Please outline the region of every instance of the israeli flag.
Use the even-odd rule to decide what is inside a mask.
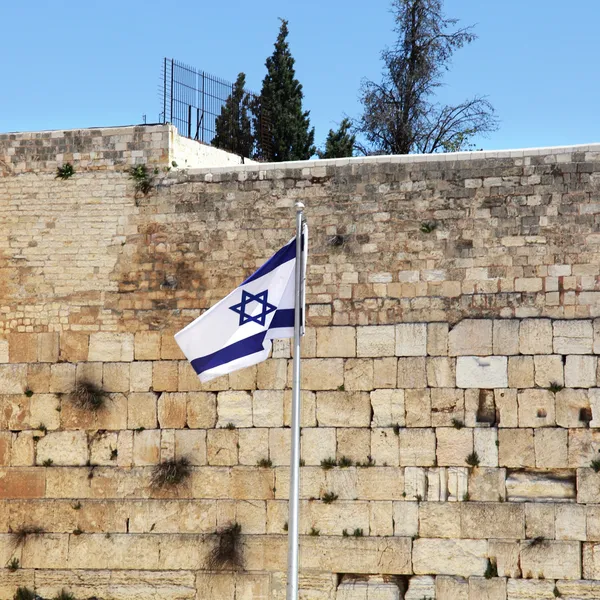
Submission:
[[[296,242],[295,237],[282,248],[235,290],[175,335],[176,341],[203,383],[215,378],[258,363],[268,358],[272,345],[272,340],[294,337]],[[302,235],[302,255],[303,281],[305,276],[307,247],[307,227],[304,223]],[[303,296],[301,309],[305,306]]]

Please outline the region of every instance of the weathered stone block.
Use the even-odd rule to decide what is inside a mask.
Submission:
[[[507,478],[506,482],[507,496],[510,501],[527,501],[531,500],[540,502],[547,501],[560,501],[571,500],[575,498],[575,481],[570,472],[553,472],[553,473],[529,471],[513,471]]]
[[[431,390],[431,423],[433,427],[451,427],[456,420],[464,423],[464,391],[452,388],[435,388]]]
[[[373,359],[347,359],[344,365],[344,380],[343,384],[346,391],[371,391],[373,388]],[[337,389],[332,387],[322,388],[313,388],[314,389]]]
[[[504,428],[509,427],[516,428],[518,425],[518,413],[517,390],[505,389],[496,389],[493,396],[498,420],[498,427]]]
[[[152,387],[152,363],[148,361],[143,362],[136,362],[130,363],[130,391],[135,392],[148,392]],[[183,391],[185,389],[179,384],[179,389]],[[180,384],[181,382],[181,370],[180,372]]]
[[[431,426],[431,401],[429,389],[419,389],[415,390],[411,389],[406,389],[405,394],[406,427],[427,427]]]
[[[38,354],[38,341],[37,334],[29,333],[9,333],[8,337],[10,362],[15,363],[19,363],[36,362]]]
[[[235,430],[221,429],[207,430],[207,461],[209,465],[222,466],[238,465],[238,456],[239,432]]]
[[[398,436],[394,432],[392,428],[375,428],[371,430],[371,448],[370,455],[376,464],[386,466],[399,466],[399,445]]]
[[[256,377],[258,389],[270,389],[281,390],[285,388],[287,383],[287,377],[288,361],[284,359],[271,359],[257,364],[257,373]]]
[[[495,502],[491,503],[467,502],[461,504],[461,537],[468,538],[521,539],[525,537],[525,513],[523,504],[512,504]]]
[[[515,319],[497,319],[493,321],[493,354],[498,355],[514,355],[519,354],[519,331],[520,321]]]
[[[457,359],[457,387],[464,388],[482,388],[487,389],[500,388],[504,388],[508,387],[507,357],[491,357],[459,356]]]
[[[505,490],[505,479],[506,473],[505,469],[479,467],[478,469],[469,469],[468,492],[471,500],[476,501],[484,502],[504,500],[506,495]]]
[[[529,389],[518,392],[519,418],[519,427],[549,427],[554,426],[556,421],[555,410],[555,395],[551,392],[547,390]]]
[[[526,533],[526,537],[531,540],[538,539],[538,542],[541,538],[550,539],[554,539],[555,535],[555,504],[551,503],[543,503],[529,502],[525,504]]]
[[[424,323],[404,323],[396,325],[396,335],[395,352],[397,356],[426,356],[427,352],[427,325]]]
[[[333,391],[329,392],[317,392],[317,420],[320,426],[347,427],[369,427],[371,419],[371,406],[369,394],[366,392],[356,392]]]
[[[393,523],[394,531],[392,535],[404,537],[412,537],[419,534],[419,503],[415,502],[393,502]]]
[[[592,461],[597,460],[600,450],[600,430],[582,429],[569,429],[568,454],[568,467],[586,467],[591,465]]]
[[[525,578],[531,573],[531,577],[555,579],[581,579],[581,551],[579,542],[571,542],[546,540],[540,544],[533,544],[529,542],[521,542],[521,567]]]
[[[487,564],[487,541],[466,539],[458,540],[425,539],[421,538],[413,541],[413,566],[415,574],[429,574],[460,575],[466,577],[484,574]]]
[[[38,427],[41,423],[49,430],[54,430],[60,428],[60,402],[56,395],[52,394],[34,394],[31,398],[29,403],[30,417],[30,422],[33,427]]]
[[[548,319],[523,319],[520,324],[519,333],[519,350],[521,354],[552,354],[553,350],[553,337],[552,322]]]
[[[143,331],[135,333],[134,342],[134,352],[135,360],[160,360],[160,352],[161,334],[157,331]]]
[[[147,429],[155,429],[157,426],[157,401],[156,396],[153,392],[139,393],[133,393],[128,394],[127,405],[127,428],[132,429],[144,428]]]
[[[484,319],[465,319],[457,324],[449,333],[449,356],[486,356],[492,354],[492,321]]]
[[[427,387],[426,365],[426,359],[423,357],[412,357],[410,358],[402,358],[398,359],[398,379],[397,386],[400,388],[423,388]]]
[[[146,430],[134,432],[133,443],[133,461],[135,466],[154,465],[160,462],[160,430]]]
[[[535,381],[535,385],[539,387],[548,388],[553,383],[564,385],[564,379],[562,357],[557,355],[538,355],[533,357],[534,359]]]
[[[231,423],[237,427],[252,427],[252,398],[249,393],[241,391],[225,391],[219,393],[217,397],[217,412],[218,418],[217,423],[217,427],[225,427]]]
[[[459,429],[446,427],[436,428],[437,448],[437,461],[440,466],[463,466],[467,464],[466,459],[473,451],[473,430],[469,428]]]
[[[168,391],[178,391],[178,363],[174,361],[157,361],[152,363],[153,372],[152,377],[152,389],[157,392]]]
[[[216,394],[211,392],[192,392],[188,394],[187,407],[187,423],[190,428],[211,428],[215,426],[217,417],[216,404]]]
[[[134,360],[134,338],[133,334],[123,333],[109,333],[99,332],[90,334],[90,340],[88,360],[104,362],[110,361],[117,362],[129,362]]]
[[[23,364],[0,364],[0,394],[23,394],[27,386],[27,365]]]
[[[508,384],[510,388],[529,388],[534,387],[534,366],[533,357],[529,356],[510,356],[508,362]]]
[[[456,364],[455,359],[448,357],[435,357],[427,359],[427,383],[429,387],[437,387],[446,388],[455,387],[456,383]]]
[[[376,326],[358,327],[356,330],[356,355],[359,357],[385,357],[394,356],[395,352],[395,328],[392,324],[388,326]]]
[[[400,500],[403,498],[404,484],[404,479],[402,475],[402,469],[391,467],[381,467],[373,468],[365,467],[356,469],[357,481],[357,496],[366,500],[388,501],[389,500]]]
[[[555,524],[557,540],[575,540],[586,541],[586,507],[581,505],[573,504],[557,504],[555,508],[556,520]]]
[[[531,467],[535,467],[535,457],[533,431],[530,429],[511,429],[507,428],[498,430],[499,451],[499,465],[512,468]]]
[[[553,322],[554,344],[554,353],[563,355],[572,354],[592,354],[593,344],[593,329],[591,320],[572,320],[562,321],[558,320]]]
[[[461,504],[457,503],[437,502],[423,502],[418,504],[418,533],[421,538],[444,538],[449,539],[461,537]]]
[[[256,382],[257,378],[257,365],[253,365],[236,371],[229,374],[229,387],[233,390],[243,390],[248,391],[255,390],[257,386]]]
[[[353,327],[321,327],[317,329],[316,348],[317,357],[329,358],[348,357],[356,357],[356,329]]]
[[[435,581],[436,585],[435,592],[436,592],[435,596],[436,600],[469,600],[469,587],[468,580],[459,577],[445,576],[438,576]]]
[[[421,600],[424,598],[433,598],[436,592],[435,585],[435,578],[430,576],[412,576],[409,581],[409,586],[403,600]]]
[[[448,353],[448,343],[449,327],[448,323],[440,322],[442,323],[427,323],[427,354],[430,356],[446,356]]]
[[[596,378],[597,360],[596,356],[574,355],[570,355],[566,357],[564,373],[565,379],[565,386],[571,388],[588,388],[596,386]]]
[[[252,403],[253,423],[254,427],[282,427],[284,414],[284,392],[281,390],[255,390],[252,395]]]
[[[346,365],[346,370],[344,374],[344,363],[342,359],[309,359],[303,360],[301,375],[302,380],[301,385],[302,389],[315,390],[335,390],[345,383],[347,389],[365,389],[359,384],[369,385],[368,378],[369,380],[368,372],[364,370],[366,361],[360,360],[348,366],[349,362],[357,359],[349,359]],[[288,376],[288,381],[292,380],[291,376]],[[372,380],[372,365],[370,379]],[[358,387],[349,387],[354,384]],[[344,375],[346,376],[346,382],[344,382]],[[292,369],[290,361],[290,371]]]
[[[252,428],[248,429],[239,429],[239,463],[243,465],[256,466],[260,461],[269,459],[269,430],[265,428]]]
[[[0,363],[8,363],[9,361],[9,344],[7,339],[0,339]]]
[[[394,425],[405,426],[405,405],[404,390],[400,390],[376,389],[370,393],[370,399],[373,415],[371,425],[373,427],[384,427]]]
[[[433,429],[419,428],[402,428],[399,432],[400,465],[405,466],[434,466],[436,458],[436,443],[435,432]]]
[[[586,422],[581,420],[582,417],[589,418],[590,405],[587,391],[583,390],[564,389],[556,393],[556,421],[557,425],[567,428],[574,428],[586,426]]]
[[[480,467],[498,467],[498,446],[497,429],[493,428],[476,428],[473,430],[474,440],[474,450],[478,455]]]
[[[568,439],[567,430],[559,428],[548,428],[546,429],[539,429],[535,431],[535,447],[536,467],[541,468],[567,468],[567,451]]]
[[[86,433],[82,431],[67,431],[63,432],[49,432],[37,442],[36,461],[39,465],[50,459],[54,465],[75,466],[82,466],[86,464],[88,460],[88,446]]]
[[[336,457],[336,430],[333,428],[320,428],[304,428],[302,431],[301,450],[301,455],[307,465],[320,465],[322,460]]]
[[[496,578],[488,579],[481,577],[471,577],[469,580],[469,600],[480,600],[485,598],[487,600],[506,600],[506,580],[502,578]]]
[[[507,579],[507,600],[553,600],[554,596],[553,591],[554,587],[554,583],[550,581],[543,581],[523,579]]]
[[[395,388],[397,384],[397,375],[398,359],[394,357],[385,358],[375,359],[373,363],[374,372],[373,379],[373,384],[375,389],[388,388]]]

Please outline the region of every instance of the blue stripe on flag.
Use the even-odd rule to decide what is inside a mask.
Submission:
[[[241,285],[243,285],[261,277],[267,274],[289,261],[295,259],[296,254],[295,241],[295,237],[290,243],[283,247],[276,253],[255,272],[246,279]]]
[[[190,361],[194,369],[198,375],[207,370],[215,368],[221,365],[263,350],[263,342],[266,335],[266,331],[264,331],[234,343],[219,350],[213,353]]]
[[[275,314],[269,326],[269,329],[275,328],[288,327],[294,327],[294,309],[278,309]]]

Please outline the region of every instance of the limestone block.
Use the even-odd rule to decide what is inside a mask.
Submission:
[[[473,451],[473,430],[469,428],[459,429],[442,427],[436,429],[437,449],[437,463],[441,466],[462,466],[466,465],[466,459]]]
[[[346,391],[371,391],[373,388],[373,359],[347,359],[344,365],[344,380],[343,384]],[[315,387],[314,389],[337,389],[332,387],[322,388]],[[339,385],[335,387],[339,388]]]
[[[376,389],[370,393],[370,401],[373,413],[371,427],[384,427],[394,425],[405,426],[405,405],[404,390],[392,389],[393,390],[383,389]]]
[[[184,457],[188,459],[193,466],[207,465],[206,431],[202,430],[175,430],[175,458],[178,459]],[[240,448],[242,445],[240,434]]]
[[[89,443],[90,450],[90,456],[89,463],[93,465],[114,465],[117,457],[113,453],[115,450],[118,454],[118,432],[97,432],[96,435],[92,436]]]
[[[163,331],[161,334],[160,359],[165,360],[180,360],[184,358],[184,356],[176,341],[174,336],[175,332],[173,331]]]
[[[439,387],[443,388],[450,387],[455,387],[456,383],[456,372],[455,359],[448,357],[433,357],[427,359],[427,384],[431,387]]]
[[[499,465],[512,468],[531,467],[535,467],[535,458],[533,430],[529,429],[511,429],[507,428],[498,430],[499,451]]]
[[[130,363],[105,363],[103,366],[103,388],[108,392],[129,392],[130,388]]]
[[[484,574],[487,564],[487,541],[465,539],[461,540],[429,539],[419,538],[413,542],[413,566],[415,574],[426,574],[459,575],[466,577]]]
[[[451,427],[456,420],[464,423],[464,391],[452,388],[435,388],[431,390],[431,423],[433,427]]]
[[[433,502],[446,501],[448,496],[448,492],[447,469],[442,467],[440,468],[436,467],[427,469],[427,492],[426,497],[427,501]]]
[[[282,427],[284,414],[284,394],[283,390],[255,390],[252,395],[252,403],[253,425],[256,427]]]
[[[5,468],[0,470],[0,499],[14,499],[43,498],[45,494],[46,484],[46,473],[47,469],[31,468],[25,468],[15,469]]]
[[[419,534],[419,503],[415,502],[393,502],[393,535],[397,536],[412,537]]]
[[[51,365],[42,363],[31,363],[27,365],[27,385],[29,390],[35,393],[48,393],[50,385],[50,377]]]
[[[239,432],[235,430],[223,429],[207,430],[207,461],[209,465],[222,466],[238,465],[238,456]]]
[[[484,357],[466,356],[459,356],[457,359],[457,365],[456,369],[457,377],[457,387],[464,388],[482,388],[486,389],[501,388],[506,388],[508,385],[507,362],[507,357],[495,356]]]
[[[483,577],[471,577],[469,580],[469,600],[480,600],[484,598],[487,600],[506,600],[506,580],[503,578],[498,577],[498,578],[487,579]]]
[[[364,467],[356,469],[357,485],[357,496],[362,499],[369,500],[381,500],[385,501],[394,500],[401,500],[403,496],[405,481],[402,475],[402,469],[391,467]]]
[[[514,355],[519,354],[519,331],[520,321],[515,319],[497,319],[493,321],[493,355]]]
[[[269,450],[268,455],[274,466],[290,466],[291,444],[291,430],[287,428],[268,429],[268,440]]]
[[[240,391],[224,391],[217,394],[217,427],[227,427],[230,423],[237,427],[252,427],[253,422],[252,413],[252,397],[248,392]]]
[[[253,365],[236,371],[229,374],[229,387],[233,390],[247,390],[245,391],[255,390],[257,386],[257,365]]]
[[[588,541],[600,541],[600,505],[588,505],[586,508],[586,535]]]
[[[381,358],[373,360],[374,371],[373,380],[373,384],[376,389],[385,388],[395,388],[397,384],[397,375],[398,359],[394,357],[389,357],[387,358]]]
[[[454,326],[449,333],[449,356],[486,356],[492,354],[492,320],[482,319],[465,319]]]
[[[489,546],[488,553],[489,557],[495,561],[499,577],[511,577],[516,578],[521,577],[521,573],[519,565],[520,546],[519,542],[514,541],[496,540],[489,540]]]
[[[418,533],[421,538],[443,538],[452,539],[461,537],[461,503],[433,502],[423,502],[418,504],[419,509],[418,520]]]
[[[436,587],[435,589],[436,593],[433,597],[437,600],[469,600],[469,589],[468,580],[459,577],[445,576],[439,576],[435,578]]]
[[[316,348],[317,357],[329,358],[348,357],[353,357],[357,356],[356,350],[357,346],[356,341],[356,337],[357,333],[355,327],[321,327],[317,329]],[[392,345],[392,351],[386,355],[393,355],[393,343]],[[358,328],[361,329],[379,329],[374,327],[372,328]]]
[[[0,466],[10,466],[11,462],[11,453],[12,435],[10,431],[2,431],[0,434]],[[33,464],[33,461],[29,464]]]
[[[395,338],[395,352],[396,356],[426,356],[427,352],[427,325],[424,323],[404,323],[396,325]]]
[[[548,319],[522,319],[519,330],[519,350],[521,354],[537,355],[538,354],[552,354],[553,350],[553,340],[552,321]]]
[[[572,354],[591,354],[593,349],[593,329],[591,320],[558,320],[553,322],[554,344],[554,353],[565,355]]]
[[[136,333],[134,337],[134,355],[136,361],[146,361],[159,360],[160,358],[161,333],[157,331],[142,331]]]
[[[569,429],[568,454],[568,467],[585,467],[590,466],[592,461],[597,460],[600,455],[600,431],[596,429]]]
[[[477,454],[479,458],[479,465],[485,467],[498,467],[498,445],[497,428],[477,428],[473,430],[474,440],[474,450]]]
[[[102,362],[115,361],[122,361],[129,362],[134,360],[134,335],[127,333],[99,332],[90,334],[90,340],[88,360],[91,362],[96,361]]]
[[[557,504],[555,508],[556,521],[555,524],[557,540],[575,540],[586,541],[586,506],[575,504]]]
[[[60,432],[49,432],[38,441],[36,452],[36,463],[40,465],[50,459],[54,465],[82,466],[86,464],[89,459],[87,437],[85,431],[62,431]]]
[[[498,418],[495,402],[495,391],[490,389],[468,389],[464,391],[465,397],[465,425],[469,427],[486,427],[493,426],[496,422]]]
[[[429,389],[406,389],[405,395],[406,427],[427,427],[431,426],[431,401]]]
[[[8,363],[9,361],[9,347],[8,340],[6,339],[0,339],[0,363]]]
[[[567,430],[560,428],[548,428],[546,429],[539,429],[534,432],[534,436],[536,467],[541,468],[565,468],[568,466],[567,461],[567,451],[568,439]]]
[[[164,392],[159,396],[157,403],[158,417],[159,426],[162,428],[176,428],[181,429],[186,426],[187,412],[187,398],[188,394],[184,392],[176,392],[172,393]]]
[[[349,458],[354,462],[363,462],[367,456],[371,453],[371,437],[370,430],[365,428],[339,428],[336,430],[337,440],[337,452],[336,457],[338,460],[343,457]]]
[[[548,581],[542,581],[522,579],[507,579],[507,600],[553,600],[554,596],[553,592],[554,586],[554,582]]]
[[[539,387],[548,388],[552,383],[556,383],[560,385],[564,385],[564,378],[562,357],[558,355],[538,355],[534,357],[535,385]]]
[[[505,469],[481,467],[469,470],[468,488],[470,499],[474,501],[495,501],[504,500],[506,495],[505,486],[505,481],[506,473]]]
[[[590,405],[587,390],[564,389],[556,393],[556,421],[557,425],[567,428],[575,428],[582,427],[586,425],[585,421],[581,421],[581,417],[589,417],[589,409]]]
[[[323,471],[320,467],[316,477],[319,487],[316,495],[319,496],[324,492],[329,490],[337,494],[341,500],[354,500],[359,496],[358,487],[358,468],[340,468]],[[400,480],[398,485],[402,486],[403,480],[400,472]],[[289,483],[286,489],[289,490]]]
[[[8,454],[3,462],[5,465],[18,466],[33,466],[35,463],[35,447],[34,438],[37,431],[23,431],[14,433],[6,432],[8,439]]]
[[[424,598],[434,598],[436,593],[435,578],[430,576],[412,576],[409,581],[409,586],[403,600],[421,600]],[[384,598],[380,599],[384,600]]]
[[[551,501],[560,501],[573,500],[575,497],[575,483],[574,478],[569,471],[565,472],[558,472],[512,471],[506,480],[506,487],[508,499],[517,502],[534,500],[538,502]]]
[[[372,536],[390,536],[394,535],[393,503],[390,501],[381,501],[377,502],[368,502],[369,520],[369,534]]]
[[[508,362],[508,385],[512,388],[529,388],[534,387],[534,366],[533,357],[529,356],[510,356]]]
[[[556,586],[563,598],[575,598],[578,600],[595,600],[600,597],[600,582],[596,581],[591,581],[581,580],[573,581],[561,580],[556,582]],[[585,548],[584,550],[584,571],[585,569]]]
[[[155,392],[168,391],[178,391],[178,363],[174,361],[157,361],[153,363],[152,388]]]
[[[27,386],[27,364],[0,364],[0,394],[23,394]]]
[[[122,466],[128,467],[133,465],[133,445],[134,431],[118,431],[118,443],[117,448],[118,452],[117,461],[117,465],[121,467]]]
[[[74,364],[64,363],[51,365],[49,391],[53,393],[68,393],[72,391],[75,386],[76,374],[76,367]],[[3,390],[2,381],[2,370],[0,367],[0,390]]]
[[[555,394],[547,390],[527,389],[518,392],[519,418],[519,427],[550,427],[556,425],[555,404]]]
[[[595,428],[600,427],[600,388],[592,388],[588,390],[588,398],[591,411],[592,415],[592,419],[588,426]]]
[[[516,428],[518,425],[518,413],[517,390],[505,389],[494,390],[494,401],[496,409],[498,421],[498,427],[503,428]]]
[[[303,390],[301,392],[301,414],[300,419],[301,423],[301,427],[313,427],[317,426],[316,413],[316,393]],[[292,390],[286,390],[284,393],[284,426],[290,427],[291,423]]]
[[[371,408],[370,397],[367,392],[328,391],[330,392],[317,392],[317,420],[320,426],[347,427],[369,427],[371,419]]]
[[[577,470],[577,503],[588,504],[597,503],[598,499],[600,496],[600,474],[595,472],[590,468],[581,468]]]
[[[320,465],[322,460],[335,457],[336,455],[336,430],[333,428],[305,428],[302,430],[301,451],[301,456],[304,460],[306,465]]]
[[[372,326],[358,327],[356,330],[356,355],[359,357],[387,357],[394,356],[395,352],[395,328],[392,324],[385,326]]]
[[[593,350],[594,354],[600,354],[600,318],[598,318],[593,320]]]
[[[202,391],[203,387],[197,375],[188,361],[178,361],[178,389],[180,392],[189,391]],[[149,361],[139,362],[133,362],[131,366],[132,390],[133,388],[134,368],[138,365],[142,366],[149,365],[152,370],[152,362]],[[152,385],[151,378],[147,390],[135,390],[138,391],[148,391]],[[146,383],[147,379],[143,381]]]
[[[360,369],[361,365],[364,369],[366,361],[362,359],[355,363],[350,363],[356,359],[348,359],[344,372],[344,359],[338,358],[336,359],[307,359],[302,361],[301,382],[302,389],[315,390],[335,390],[345,383],[347,389],[363,389],[360,385],[362,382],[368,384],[368,373]],[[291,360],[290,363],[288,381],[292,381],[291,372]],[[350,387],[354,383],[359,387]],[[372,379],[372,362],[371,364],[371,381]],[[347,379],[344,383],[344,375]]]
[[[441,322],[439,323],[427,323],[427,354],[430,356],[447,356],[448,352],[448,343],[449,327],[448,323]]]
[[[54,332],[37,333],[37,358],[38,362],[51,362],[53,363],[58,361],[59,353],[59,334]]]
[[[340,535],[345,528],[348,529],[348,523],[352,523],[358,528],[362,528],[366,534],[369,530],[369,511],[367,503],[353,504],[348,502],[338,501],[333,504],[326,504],[318,500],[304,502],[303,510],[305,517],[301,522],[301,534],[305,535],[309,533],[312,527],[318,528],[322,535]]]
[[[8,337],[9,349],[9,355],[11,363],[19,363],[36,362],[37,360],[38,349],[37,342],[37,334],[29,333],[9,333]]]
[[[588,388],[596,386],[596,378],[597,360],[596,356],[574,355],[570,355],[566,357],[564,373],[565,379],[565,386],[569,388]]]
[[[211,392],[192,392],[188,394],[187,407],[187,423],[190,428],[210,428],[215,427],[217,418],[216,399],[216,394]]]
[[[136,362],[130,363],[130,391],[135,392],[145,392],[150,391],[152,384],[152,363],[148,361],[144,362]],[[180,385],[179,387],[180,391],[182,389]]]
[[[399,441],[392,428],[373,428],[371,431],[371,448],[370,455],[377,465],[390,466],[399,466]]]
[[[275,389],[280,390],[285,388],[287,383],[287,375],[288,361],[284,359],[276,359],[272,358],[257,365],[257,389]]]
[[[580,579],[582,570],[581,557],[581,551],[579,542],[556,541],[547,540],[536,545],[526,541],[521,543],[521,569],[526,578],[530,572],[532,577],[554,579]]]
[[[133,443],[133,461],[135,466],[154,465],[160,461],[160,430],[156,429],[154,430],[146,430],[134,432]]]
[[[269,450],[269,430],[265,428],[252,428],[250,429],[240,429],[239,434],[239,463],[242,465],[256,466],[259,461],[270,459]]]
[[[34,394],[30,399],[29,405],[30,415],[30,422],[34,428],[42,424],[49,430],[54,430],[60,428],[60,400],[53,394]]]
[[[30,411],[30,398],[24,395],[0,395],[0,429],[5,429],[14,431],[17,430],[29,429],[31,427],[37,427],[38,424],[32,425],[30,422],[31,418]]]
[[[521,539],[525,537],[525,512],[523,504],[514,504],[494,502],[487,503],[481,502],[463,502],[461,506],[461,537],[467,538]]]
[[[435,432],[433,429],[419,428],[402,428],[399,432],[400,465],[405,466],[431,466],[435,464],[436,456],[436,443]]]
[[[468,492],[468,481],[470,468],[466,467],[449,467],[447,470],[448,496],[448,501],[453,502],[460,502],[465,501],[465,496]]]
[[[413,357],[409,358],[402,358],[398,359],[398,373],[397,388],[423,388],[427,387],[426,360],[424,357]]]

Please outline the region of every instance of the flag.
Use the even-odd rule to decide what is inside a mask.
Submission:
[[[272,345],[272,340],[294,337],[296,241],[294,237],[236,289],[175,335],[176,341],[203,383],[215,378],[258,363],[268,358]],[[306,267],[307,239],[307,227],[305,223],[302,232],[302,251],[303,279]],[[304,297],[302,293],[301,307],[303,320]]]

